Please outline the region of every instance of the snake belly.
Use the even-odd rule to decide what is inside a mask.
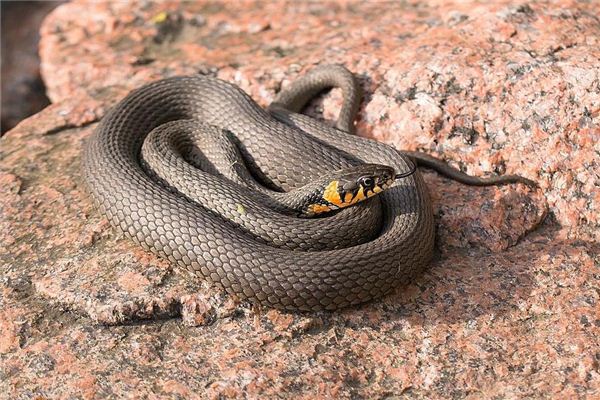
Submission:
[[[356,217],[358,213],[372,213],[380,219],[377,234],[355,244],[344,242],[341,248],[332,242],[324,249],[291,248],[260,239],[246,228],[213,211],[219,202],[229,201],[224,187],[206,187],[218,194],[201,204],[195,203],[149,176],[141,165],[140,154],[144,139],[153,129],[171,121],[195,119],[228,131],[232,134],[247,166],[262,184],[286,190],[298,188],[325,172],[363,162],[390,165],[399,173],[410,168],[407,158],[388,145],[353,135],[292,111],[326,85],[337,84],[351,73],[341,67],[329,66],[319,68],[294,84],[280,95],[281,101],[267,113],[237,86],[209,76],[173,77],[154,82],[133,91],[107,113],[86,144],[83,156],[83,175],[89,189],[100,210],[113,225],[142,246],[238,297],[279,309],[308,311],[333,310],[379,298],[413,278],[430,261],[434,243],[434,223],[430,200],[422,178],[418,172],[395,183],[392,187],[361,205],[341,210],[334,217],[352,219],[358,224],[371,219]],[[345,98],[360,99],[354,81],[346,79],[343,89]],[[297,218],[286,224],[289,232],[305,232],[306,219]],[[357,105],[346,103],[342,111],[346,124],[355,117]],[[269,221],[260,220],[261,229],[271,230]],[[323,236],[332,241],[341,240],[330,234]],[[324,229],[332,230],[332,225],[323,224]],[[315,229],[315,219],[308,223]]]

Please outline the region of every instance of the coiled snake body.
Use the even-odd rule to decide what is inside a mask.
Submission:
[[[375,197],[322,218],[300,218],[269,209],[265,194],[249,195],[253,191],[229,178],[200,172],[181,159],[167,160],[172,172],[162,172],[159,152],[168,145],[144,145],[144,158],[155,159],[151,172],[141,158],[143,143],[149,133],[171,126],[176,130],[193,132],[173,145],[212,130],[227,132],[251,174],[263,186],[286,191],[306,185],[328,172],[368,163],[387,165],[399,173],[411,168],[408,157],[387,145],[344,132],[351,131],[360,96],[352,74],[340,66],[319,67],[284,90],[267,113],[238,87],[208,76],[175,77],[154,82],[132,92],[105,116],[88,142],[83,159],[84,177],[95,200],[110,222],[144,247],[164,257],[233,294],[268,306],[293,310],[330,310],[364,302],[381,296],[407,281],[426,266],[431,257],[434,243],[434,225],[431,205],[426,188],[418,172],[401,180]],[[334,86],[341,87],[345,100],[336,129],[296,112],[319,91]],[[232,167],[238,162],[216,156],[200,165]],[[413,154],[420,163],[440,169],[435,160]],[[194,133],[194,125],[209,127]]]

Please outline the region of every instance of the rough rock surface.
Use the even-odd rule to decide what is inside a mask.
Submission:
[[[0,145],[0,398],[110,397],[257,398],[280,396],[299,398],[439,398],[600,397],[599,216],[600,14],[592,4],[572,2],[505,4],[431,2],[427,4],[331,3],[245,3],[235,7],[212,3],[72,3],[57,8],[42,26],[42,70],[53,104],[8,133]],[[424,173],[435,204],[439,251],[429,270],[412,284],[375,303],[337,313],[295,314],[251,307],[187,277],[119,235],[92,206],[79,173],[81,146],[107,108],[131,89],[150,80],[183,73],[210,73],[238,84],[265,106],[280,87],[324,60],[344,64],[359,75],[366,93],[357,131],[405,149],[418,149],[442,156],[471,174],[518,173],[540,183],[538,192],[516,184],[494,189],[465,187],[428,172]],[[341,100],[335,92],[312,105],[310,112],[331,119]]]

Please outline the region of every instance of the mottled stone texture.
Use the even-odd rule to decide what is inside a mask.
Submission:
[[[600,398],[600,247],[599,133],[600,112],[600,8],[593,2],[504,3],[430,1],[408,3],[195,3],[71,3],[56,8],[42,27],[42,72],[53,104],[8,133],[0,142],[0,398],[105,398],[109,397],[252,398],[284,397],[298,398]],[[518,173],[540,183],[537,192],[518,184],[497,188],[470,188],[426,172],[425,177],[435,203],[438,251],[429,271],[389,297],[362,307],[331,314],[293,314],[251,307],[184,275],[119,235],[92,206],[79,172],[81,147],[106,109],[131,89],[150,80],[182,73],[210,73],[240,85],[264,106],[272,100],[278,88],[322,62],[342,63],[358,74],[366,94],[357,131],[404,149],[418,149],[443,157],[470,174]],[[341,104],[336,91],[310,106],[310,113],[331,119]]]

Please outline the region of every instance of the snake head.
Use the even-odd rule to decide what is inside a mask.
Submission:
[[[322,191],[316,202],[308,206],[305,210],[306,216],[312,216],[351,206],[367,199],[383,191],[391,186],[395,179],[395,172],[393,168],[387,166],[375,164],[363,164],[363,165],[352,167],[337,171],[328,176],[326,180]]]

